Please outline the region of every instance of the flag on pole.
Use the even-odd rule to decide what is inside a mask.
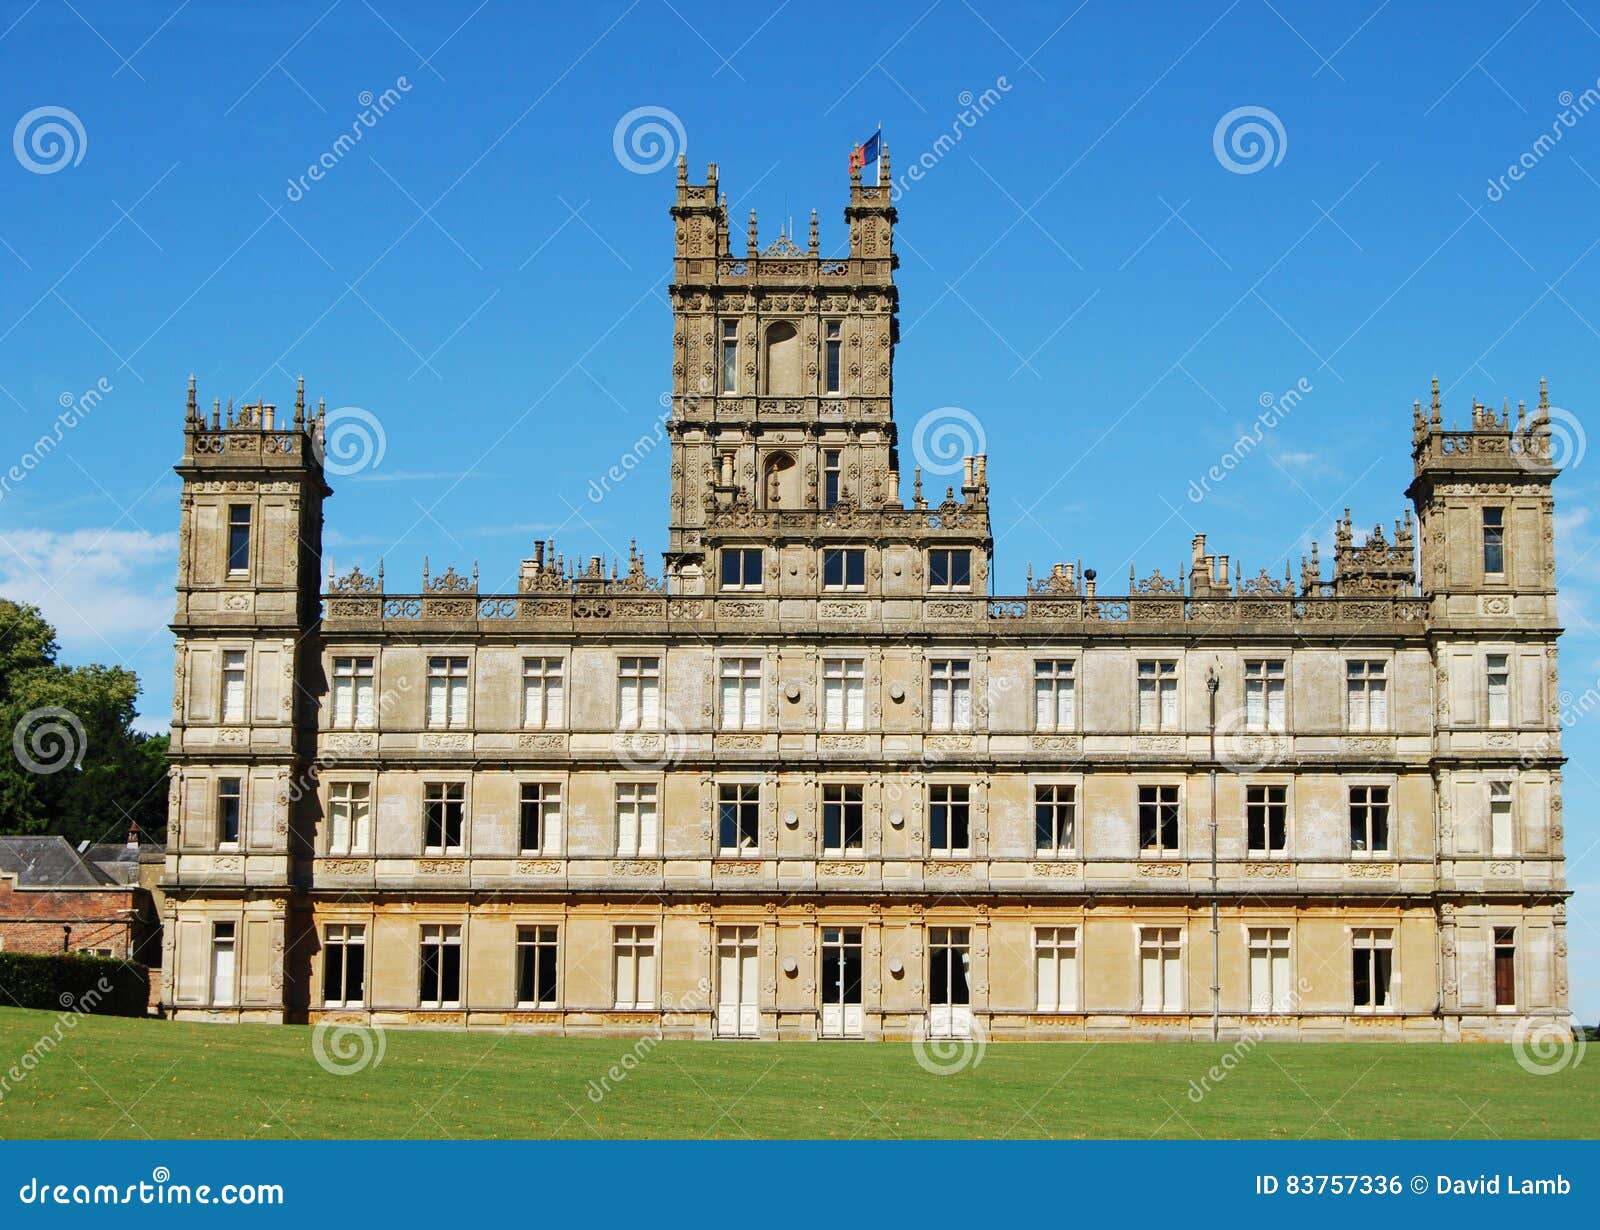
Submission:
[[[871,165],[874,171],[874,183],[877,183],[881,146],[881,128],[865,142],[855,148],[850,155],[850,168],[852,172],[863,169]]]

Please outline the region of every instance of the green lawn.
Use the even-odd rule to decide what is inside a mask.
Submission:
[[[348,1075],[333,1075],[317,1062],[311,1028],[208,1025],[82,1017],[48,1052],[35,1045],[57,1027],[55,1013],[0,1008],[0,1138],[681,1137],[1222,1137],[1331,1138],[1418,1137],[1600,1137],[1600,1053],[1546,1076],[1524,1072],[1508,1045],[1262,1044],[1248,1050],[1221,1082],[1195,1102],[1190,1089],[1231,1047],[1196,1044],[989,1044],[977,1062],[947,1076],[924,1071],[911,1044],[667,1042],[388,1030],[381,1062]],[[11,1073],[26,1053],[35,1057],[18,1082]]]

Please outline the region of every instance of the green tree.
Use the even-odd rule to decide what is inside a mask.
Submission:
[[[121,840],[132,821],[153,837],[164,833],[166,812],[167,736],[149,736],[132,729],[139,683],[135,674],[121,667],[62,665],[54,629],[37,608],[0,598],[0,734],[6,739],[0,762],[0,832],[58,834],[72,842]]]

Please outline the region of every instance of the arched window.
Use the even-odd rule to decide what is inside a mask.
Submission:
[[[799,338],[795,328],[791,323],[779,321],[766,329],[764,361],[765,391],[770,395],[795,395],[800,393],[802,365]]]

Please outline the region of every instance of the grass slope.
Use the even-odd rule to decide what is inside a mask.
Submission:
[[[82,1018],[48,1051],[36,1044],[57,1029],[57,1014],[0,1008],[0,1138],[771,1137],[866,1138],[971,1137],[1527,1138],[1600,1136],[1600,1055],[1545,1077],[1523,1071],[1509,1046],[1405,1044],[1262,1044],[1246,1050],[1230,1073],[1196,1101],[1190,1093],[1233,1047],[1197,1044],[992,1044],[975,1064],[947,1076],[925,1072],[910,1044],[669,1042],[389,1030],[381,1062],[348,1075],[332,1075],[316,1060],[313,1029]],[[30,1052],[38,1061],[28,1072],[17,1065]]]

